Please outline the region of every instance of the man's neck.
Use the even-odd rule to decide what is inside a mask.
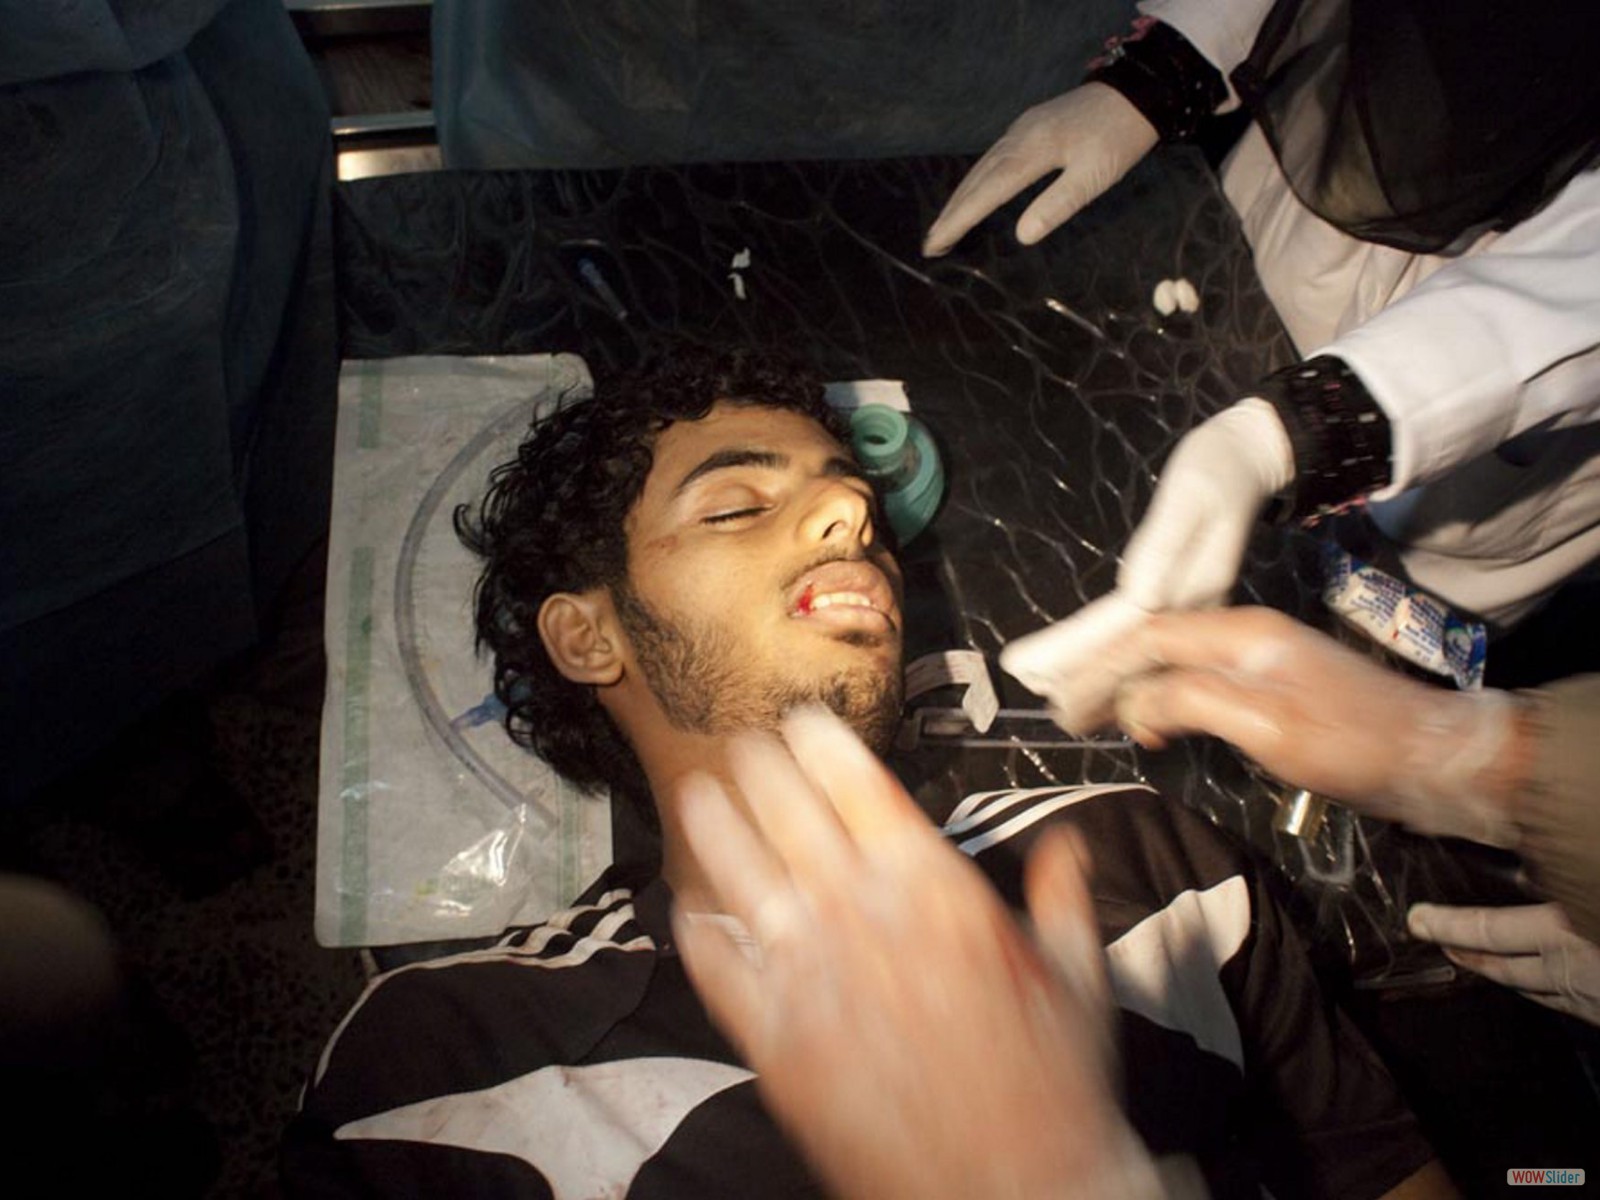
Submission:
[[[710,774],[733,794],[727,763],[727,737],[687,732],[672,725],[647,687],[637,685],[614,688],[602,698],[609,714],[632,749],[646,779],[661,828],[661,874],[676,895],[698,891],[713,899],[685,838],[680,818],[682,783],[693,774]]]
[[[661,827],[662,875],[675,895],[697,894],[708,902],[715,902],[715,897],[684,834],[680,816],[684,783],[692,775],[709,775],[716,779],[739,806],[744,805],[726,767],[725,744],[722,739],[692,736],[698,744],[694,752],[646,763],[646,773]]]

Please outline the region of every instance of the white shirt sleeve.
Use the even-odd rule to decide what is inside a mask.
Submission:
[[[1393,482],[1373,498],[1385,499],[1432,479],[1543,422],[1559,427],[1600,420],[1600,168],[1580,174],[1540,212],[1478,250],[1447,264],[1399,300],[1316,352],[1338,355],[1356,371],[1392,423]],[[1140,0],[1138,10],[1173,27],[1227,78],[1248,55],[1274,0]],[[1228,111],[1239,103],[1230,83],[1228,101],[1217,111]]]
[[[1217,112],[1228,112],[1238,107],[1239,101],[1227,77],[1249,54],[1262,24],[1275,0],[1141,0],[1136,6],[1140,12],[1170,26],[1178,32],[1220,71],[1228,88],[1228,98]]]
[[[1390,420],[1393,445],[1393,482],[1373,498],[1385,499],[1430,480],[1544,422],[1558,428],[1600,419],[1600,169],[1578,175],[1542,210],[1479,250],[1447,264],[1402,298],[1315,352],[1336,355],[1356,372]]]

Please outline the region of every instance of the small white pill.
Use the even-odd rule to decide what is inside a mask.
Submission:
[[[1177,309],[1178,303],[1175,292],[1175,286],[1173,280],[1163,279],[1155,288],[1152,300],[1153,306],[1162,316],[1169,316]]]
[[[1198,311],[1200,304],[1199,296],[1196,288],[1187,278],[1179,278],[1173,282],[1173,297],[1178,308],[1186,314],[1192,314]]]

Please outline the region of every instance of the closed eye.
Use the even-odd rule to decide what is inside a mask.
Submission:
[[[702,524],[716,524],[729,522],[758,515],[768,510],[764,507],[746,507],[715,514],[702,518]]]

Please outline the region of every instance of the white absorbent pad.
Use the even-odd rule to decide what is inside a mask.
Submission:
[[[490,935],[510,926],[534,922],[567,905],[611,860],[610,816],[606,799],[579,792],[506,735],[492,691],[491,664],[474,653],[472,592],[479,564],[454,536],[454,508],[482,497],[492,467],[511,458],[535,414],[564,397],[587,395],[591,380],[583,360],[571,354],[480,358],[419,357],[345,363],[341,375],[325,625],[329,680],[322,722],[316,910],[316,938],[326,946],[379,945]]]

